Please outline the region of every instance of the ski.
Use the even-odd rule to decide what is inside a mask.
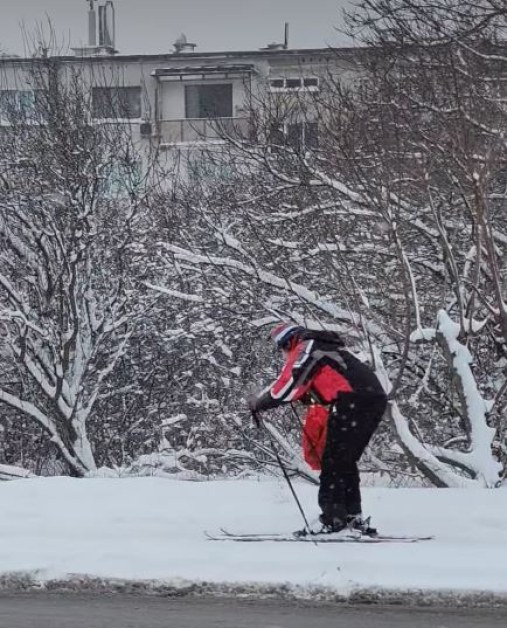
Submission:
[[[237,533],[231,532],[223,528],[220,528],[220,533],[216,536],[221,537],[225,537],[233,539],[239,539],[243,538],[252,539],[259,538],[259,540],[267,539],[280,538],[283,540],[287,538],[293,538],[297,540],[303,537],[295,532],[293,533]],[[330,536],[313,532],[307,535],[304,535],[304,538],[312,539],[329,537]],[[347,540],[361,538],[361,533],[351,531],[349,536],[343,537]]]
[[[296,542],[319,543],[378,543],[412,543],[430,540],[435,537],[430,536],[408,536],[386,535],[369,536],[361,535],[335,536],[327,534],[311,534],[304,536],[295,536],[294,534],[274,533],[243,533],[238,534],[230,532],[224,529],[220,529],[220,532],[216,534],[204,533],[209,540],[218,541],[249,542],[260,542],[264,541],[275,542]]]
[[[239,537],[266,537],[264,536],[273,537],[285,537],[288,535],[285,533],[237,533],[231,532],[224,528],[220,528],[220,535],[228,537],[238,538]]]

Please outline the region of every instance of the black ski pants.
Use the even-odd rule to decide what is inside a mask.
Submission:
[[[356,515],[361,513],[360,477],[357,464],[379,424],[386,409],[387,397],[382,393],[352,393],[341,394],[330,410],[327,425],[327,435],[322,460],[318,501],[322,512],[324,524],[337,519],[345,522],[348,515]]]

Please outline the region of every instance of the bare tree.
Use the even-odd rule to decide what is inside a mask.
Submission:
[[[3,91],[2,114],[5,118],[0,153],[0,327],[2,370],[0,385],[0,402],[9,409],[13,421],[27,421],[40,427],[43,439],[52,444],[73,474],[82,475],[96,468],[94,450],[89,437],[89,426],[95,419],[96,402],[126,349],[140,311],[133,289],[134,270],[141,254],[143,235],[146,231],[143,210],[146,197],[146,183],[129,129],[124,125],[93,124],[90,92],[79,71],[60,63],[56,57],[34,59],[22,80],[29,88]]]
[[[437,46],[429,37],[398,47],[381,32],[376,48],[358,50],[357,80],[347,83],[335,72],[321,80],[319,90],[297,95],[269,94],[253,104],[251,139],[226,133],[226,150],[205,157],[220,164],[219,177],[209,177],[199,196],[193,185],[184,238],[159,242],[162,256],[180,268],[180,298],[212,306],[220,318],[225,304],[213,294],[225,291],[226,305],[254,329],[282,315],[311,326],[331,326],[348,335],[350,342],[373,362],[391,396],[390,415],[399,441],[412,462],[437,486],[498,485],[501,473],[500,453],[505,450],[503,313],[505,222],[502,212],[503,128],[501,57],[489,49],[473,28],[473,41],[456,47],[451,35]],[[386,435],[379,437],[380,451],[390,464],[396,457],[396,448]],[[479,365],[471,369],[471,350]],[[470,28],[461,24],[467,38]],[[419,341],[430,343],[417,349]],[[454,5],[447,17],[454,18]]]

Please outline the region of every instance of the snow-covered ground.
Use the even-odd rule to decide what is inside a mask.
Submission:
[[[162,581],[169,584],[200,582],[245,586],[272,585],[303,591],[330,590],[342,595],[364,589],[469,591],[507,594],[507,490],[364,489],[364,509],[383,533],[436,536],[434,540],[415,544],[349,544],[321,545],[290,543],[251,543],[215,542],[205,539],[204,531],[216,531],[223,526],[235,531],[284,532],[300,527],[300,516],[284,482],[261,480],[219,481],[199,483],[153,478],[106,479],[35,478],[0,483],[0,579],[7,582],[6,574],[29,574],[34,581],[60,580],[86,574],[97,578]],[[310,517],[317,514],[315,486],[297,483],[297,490]]]

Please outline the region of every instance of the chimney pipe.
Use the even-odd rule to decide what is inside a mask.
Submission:
[[[115,13],[113,1],[109,0],[98,7],[98,27],[99,39],[98,43],[99,47],[114,48],[115,42]]]
[[[93,4],[91,4],[90,9],[88,13],[88,45],[91,47],[95,47],[97,42],[96,37],[96,13]]]
[[[288,48],[289,40],[289,23],[287,22],[285,22],[284,37],[284,49],[286,49]]]

